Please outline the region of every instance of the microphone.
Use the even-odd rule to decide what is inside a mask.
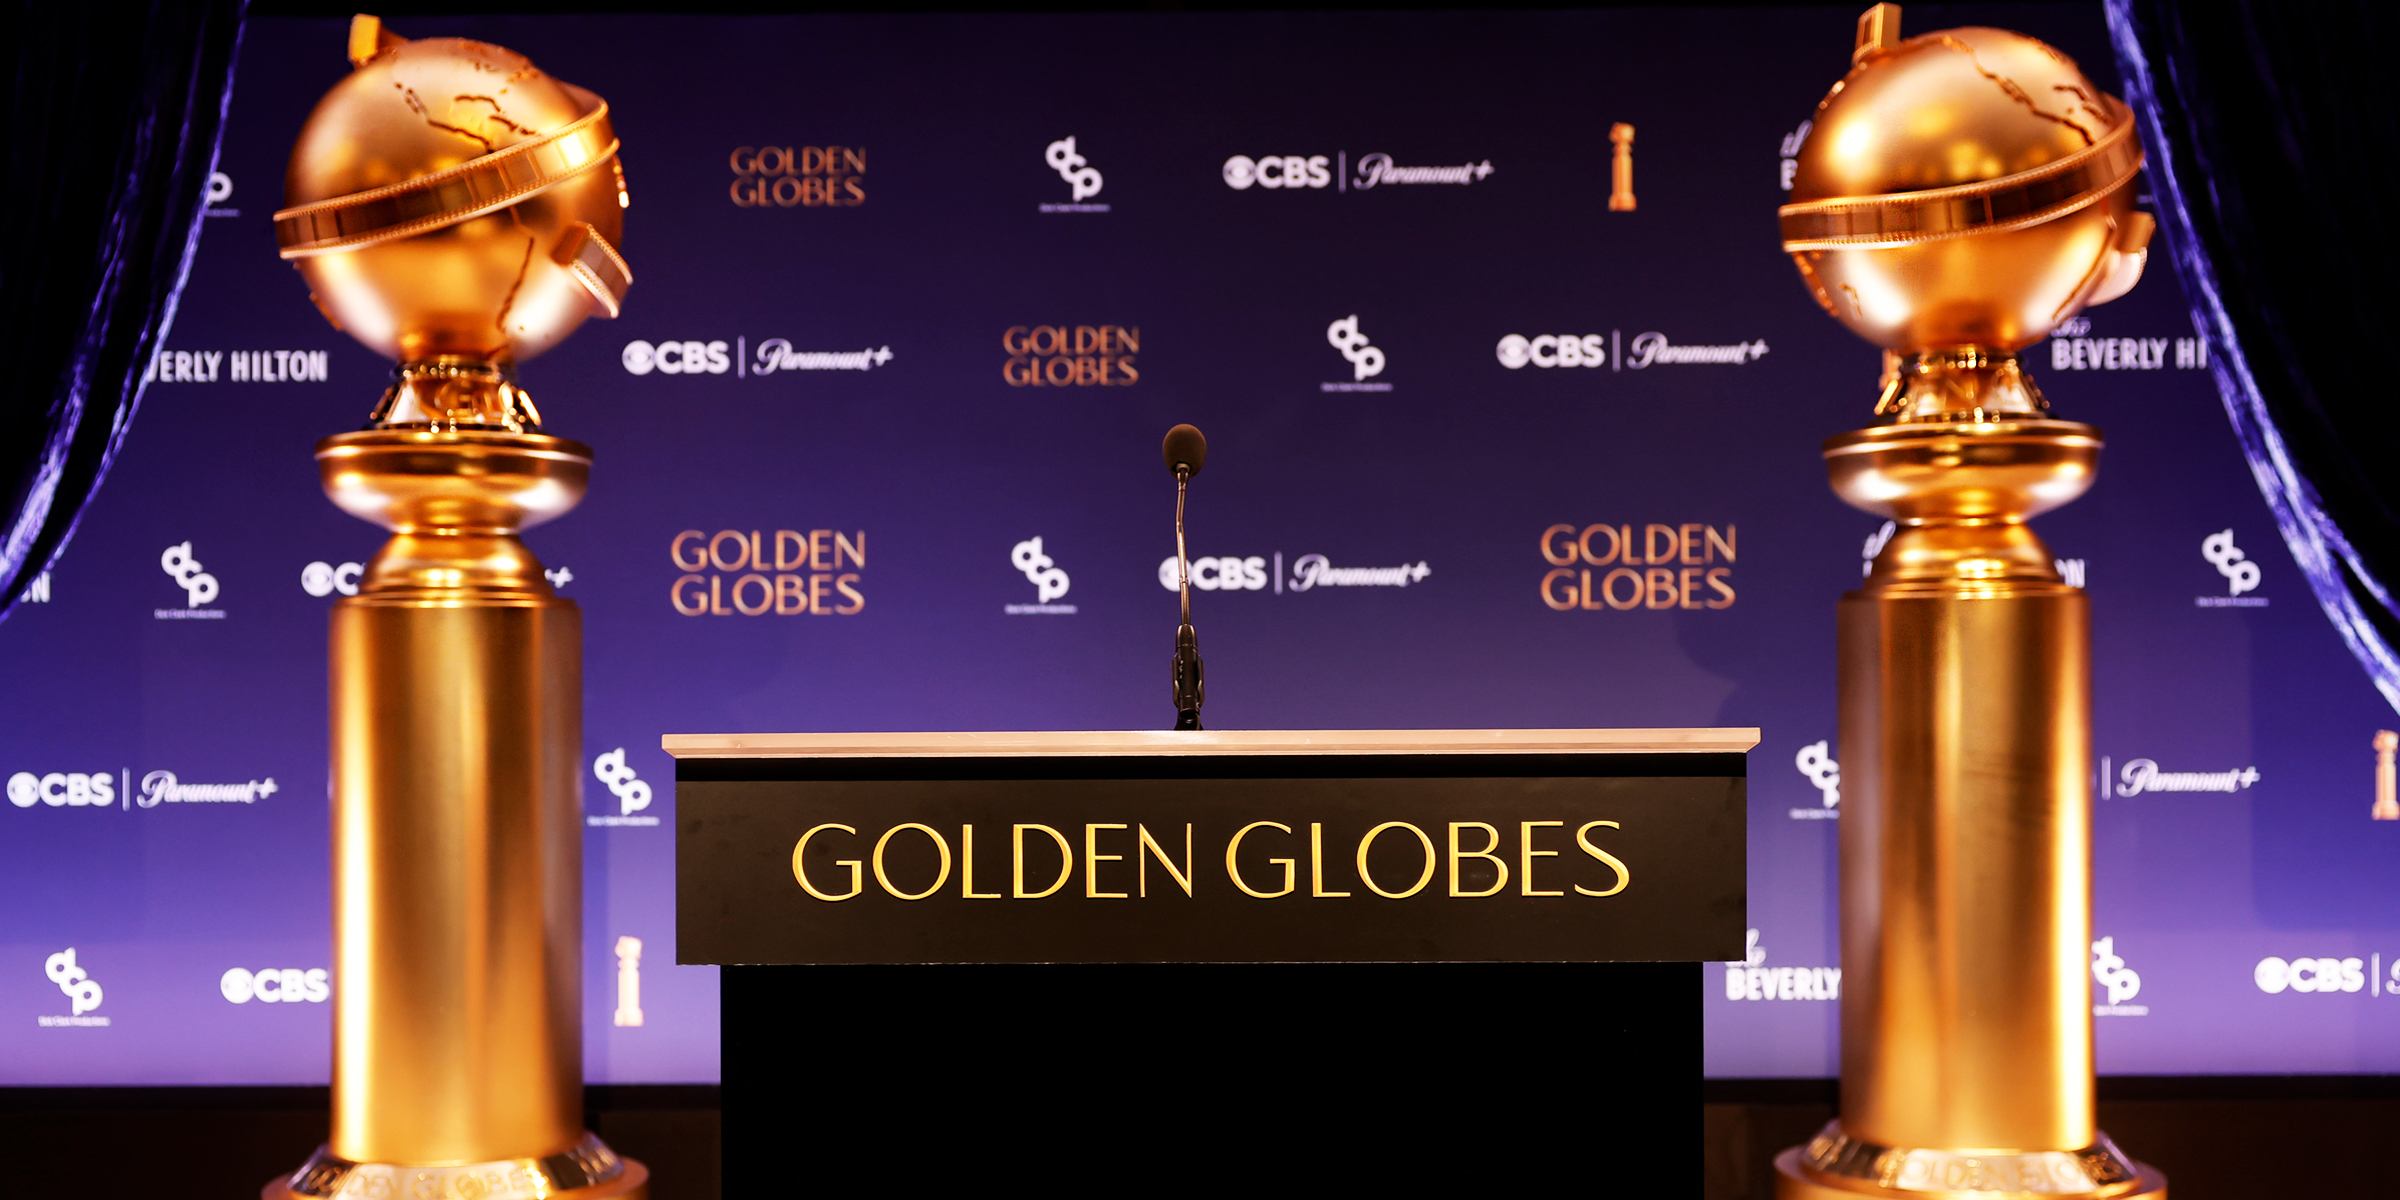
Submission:
[[[1207,455],[1207,444],[1200,430],[1189,424],[1178,424],[1166,434],[1161,453],[1177,484],[1175,528],[1181,623],[1178,628],[1172,666],[1173,696],[1177,714],[1174,730],[1201,730],[1200,711],[1205,695],[1202,661],[1197,651],[1195,631],[1191,621],[1189,566],[1185,542],[1184,515],[1186,490],[1189,480],[1200,472]]]

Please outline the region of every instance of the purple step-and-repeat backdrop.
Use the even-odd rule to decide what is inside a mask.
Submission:
[[[1823,1076],[1836,1072],[1834,609],[1883,531],[1827,491],[1818,440],[1869,421],[1878,356],[1818,310],[1777,248],[1774,214],[1815,101],[1848,64],[1854,8],[1806,11],[1194,16],[424,19],[401,33],[470,35],[511,47],[612,102],[632,195],[624,249],[638,277],[622,320],[594,322],[522,373],[555,431],[598,448],[589,500],[527,540],[586,614],[587,1074],[596,1082],[716,1080],[717,972],[674,965],[672,732],[1162,727],[1169,722],[1171,487],[1156,454],[1163,430],[1188,419],[1213,440],[1190,520],[1215,727],[1753,726],[1749,961],[1704,967],[1708,1070],[1718,1076]],[[325,324],[272,241],[285,155],[313,102],[345,71],[341,22],[254,21],[196,268],[126,449],[62,559],[0,630],[0,1084],[312,1083],[330,1070],[325,615],[383,539],[319,494],[310,446],[364,420],[389,366]],[[2057,411],[2110,436],[2097,489],[2039,526],[2094,607],[2097,887],[2092,989],[2104,1072],[2400,1071],[2400,825],[2371,823],[2376,732],[2396,721],[2321,615],[2247,474],[2170,271],[2028,353]],[[1910,6],[1910,25],[2003,24],[2048,38],[2115,90],[2098,6]],[[1632,124],[1636,210],[1610,209],[1613,124]]]

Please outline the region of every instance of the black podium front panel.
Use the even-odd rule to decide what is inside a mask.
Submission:
[[[1229,1195],[1698,1197],[1703,1177],[1701,967],[1693,963],[1425,963],[1393,964],[729,967],[722,974],[725,1196],[817,1195],[823,1183],[868,1184],[871,1194]]]
[[[678,756],[678,961],[722,964],[727,1194],[781,1194],[811,1177],[903,1187],[1046,1178],[1069,1190],[1385,1190],[1446,1179],[1508,1194],[1560,1171],[1591,1185],[1646,1183],[1659,1166],[1697,1186],[1701,1108],[1700,962],[1743,955],[1745,756],[1734,750],[1484,753],[1390,752],[1360,753],[988,753]]]

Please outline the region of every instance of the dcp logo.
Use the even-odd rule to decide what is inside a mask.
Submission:
[[[312,597],[323,597],[336,592],[345,596],[355,596],[358,592],[358,580],[364,569],[363,563],[345,562],[337,566],[321,561],[308,563],[301,573],[301,584],[305,592]]]
[[[1342,353],[1343,357],[1353,365],[1355,381],[1363,381],[1382,372],[1386,364],[1385,354],[1382,350],[1369,344],[1369,339],[1359,331],[1358,317],[1354,314],[1331,323],[1327,332],[1328,342]]]
[[[200,607],[213,601],[219,594],[218,580],[212,575],[205,573],[202,566],[192,555],[192,542],[188,541],[166,548],[161,557],[161,567],[186,592],[190,607]]]
[[[2114,1007],[2123,1005],[2137,996],[2142,988],[2139,974],[2126,966],[2124,958],[2115,952],[2113,936],[2101,938],[2092,944],[2092,972],[2095,982],[2107,991],[2109,1006]]]
[[[1292,188],[1321,189],[1333,183],[1328,156],[1266,156],[1255,159],[1242,155],[1235,155],[1226,160],[1221,170],[1226,185],[1236,190],[1245,190],[1254,185],[1269,189]]]
[[[657,372],[665,374],[723,374],[732,367],[728,343],[721,340],[703,342],[694,340],[662,342],[655,344],[640,339],[626,344],[621,353],[621,364],[629,373],[639,376]]]
[[[1508,369],[1515,370],[1531,365],[1540,368],[1571,367],[1598,368],[1606,363],[1606,338],[1601,335],[1543,335],[1529,339],[1519,334],[1509,334],[1500,339],[1496,351],[1499,362]]]
[[[99,1007],[103,999],[103,988],[77,964],[75,948],[70,947],[47,958],[45,966],[46,974],[70,1000],[73,1015],[81,1016]]]
[[[1101,193],[1103,180],[1099,171],[1087,164],[1087,159],[1076,151],[1076,139],[1070,136],[1051,143],[1046,147],[1045,162],[1071,186],[1073,200],[1079,202]]]
[[[236,967],[225,972],[220,980],[220,992],[230,1003],[243,1004],[255,999],[263,1003],[298,1002],[321,1003],[329,998],[330,990],[327,969],[265,969],[254,972]]]
[[[2202,543],[2203,557],[2229,580],[2229,595],[2238,596],[2257,588],[2261,580],[2261,569],[2255,562],[2247,560],[2243,551],[2234,545],[2234,531],[2229,528],[2206,537]]]
[[[1801,747],[1796,757],[1795,766],[1811,784],[1820,790],[1824,807],[1828,809],[1836,808],[1840,801],[1839,783],[1840,779],[1838,762],[1829,755],[1829,741],[1821,741]]]
[[[594,761],[594,774],[620,801],[621,815],[628,816],[647,807],[652,800],[652,791],[648,783],[639,779],[636,772],[625,764],[625,750],[621,747],[598,756]]]
[[[1054,561],[1044,553],[1041,538],[1037,537],[1016,544],[1012,549],[1010,563],[1037,587],[1037,602],[1046,604],[1065,596],[1070,588],[1069,576],[1063,569],[1054,565]]]

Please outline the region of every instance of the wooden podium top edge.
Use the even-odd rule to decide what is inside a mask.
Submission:
[[[1760,741],[1757,728],[1677,728],[1665,729],[1320,730],[836,733],[665,734],[661,747],[677,759],[784,758],[1200,755],[1736,753],[1748,751]]]

